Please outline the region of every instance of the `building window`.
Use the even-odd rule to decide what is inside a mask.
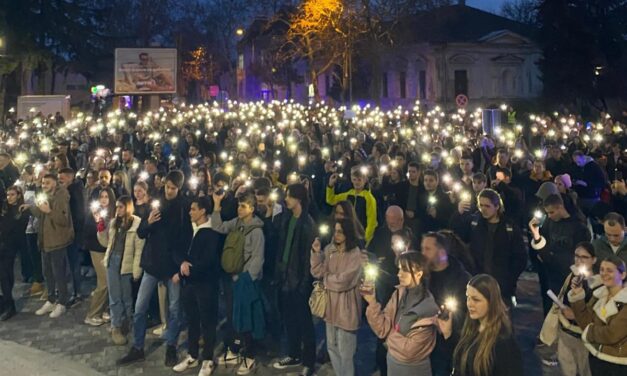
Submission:
[[[406,98],[406,72],[402,71],[404,72],[399,72],[399,79],[400,97],[402,99]]]
[[[426,71],[424,70],[420,70],[419,73],[418,77],[419,81],[419,91],[418,95],[419,99],[426,99]]]
[[[382,97],[384,98],[388,98],[389,95],[388,90],[388,76],[387,72],[384,72],[382,76]]]
[[[455,96],[459,95],[460,94],[468,95],[468,82],[467,71],[465,70],[455,70],[454,74],[454,78],[455,82],[454,81]]]

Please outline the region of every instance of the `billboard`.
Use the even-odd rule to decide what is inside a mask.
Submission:
[[[177,58],[177,50],[166,48],[119,48],[115,50],[115,56],[114,89],[116,94],[145,94],[176,93]]]

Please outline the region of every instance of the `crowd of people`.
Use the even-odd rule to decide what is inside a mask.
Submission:
[[[16,268],[30,285],[28,298],[41,297],[45,302],[34,314],[57,319],[83,300],[89,305],[84,324],[109,328],[112,343],[129,348],[119,367],[143,360],[148,328],[166,339],[165,365],[178,373],[197,367],[200,376],[210,375],[219,367],[234,367],[239,375],[251,374],[259,364],[258,349],[271,343],[280,354],[270,367],[313,375],[317,361],[329,359],[336,375],[354,375],[358,330],[367,325],[377,338],[376,363],[381,375],[523,375],[522,357],[513,332],[512,311],[516,305],[517,281],[525,269],[538,274],[545,318],[538,342],[552,349],[564,375],[625,375],[627,370],[627,241],[625,237],[627,150],[626,125],[604,113],[595,124],[571,114],[543,114],[517,120],[511,115],[501,126],[483,128],[481,111],[426,109],[421,105],[384,112],[377,107],[334,108],[323,103],[303,105],[288,101],[173,106],[141,114],[116,109],[100,119],[80,113],[68,120],[38,115],[28,119],[9,118],[0,131],[0,242],[1,322],[17,314],[13,289]],[[96,286],[86,297],[84,279],[96,276]],[[186,351],[179,348],[180,333],[187,332]],[[315,325],[326,326],[321,339]],[[316,353],[323,341],[327,350]]]

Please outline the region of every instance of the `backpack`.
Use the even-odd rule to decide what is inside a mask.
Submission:
[[[221,266],[226,273],[235,274],[242,272],[244,266],[248,261],[245,257],[245,252],[244,248],[246,236],[255,229],[262,228],[261,226],[251,226],[245,230],[242,224],[238,221],[236,225],[236,228],[229,232],[225,240],[221,260]]]

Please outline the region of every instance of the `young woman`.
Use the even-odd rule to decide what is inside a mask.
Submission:
[[[6,190],[6,201],[0,211],[0,283],[2,294],[0,298],[0,321],[5,321],[16,315],[16,309],[12,294],[12,290],[15,282],[14,267],[15,260],[17,253],[26,247],[26,236],[25,232],[30,215],[26,212],[20,212],[19,208],[24,202],[23,196],[20,187],[12,186]]]
[[[466,301],[468,312],[459,341],[453,353],[453,376],[497,376],[504,375],[523,376],[522,360],[519,348],[513,336],[512,325],[507,312],[507,308],[501,297],[501,293],[498,283],[493,277],[486,274],[479,274],[469,280],[466,291]],[[437,320],[443,335],[447,339],[451,337],[452,331],[452,321],[450,317]]]
[[[433,297],[427,289],[425,280],[426,266],[426,261],[420,252],[408,251],[401,254],[398,259],[399,270],[398,274],[399,286],[383,310],[377,301],[372,287],[364,285],[361,292],[368,305],[366,315],[369,325],[379,338],[384,339],[388,350],[387,357],[387,374],[391,376],[428,376],[432,374],[429,357],[436,343],[436,327],[432,318],[438,313],[438,308]]]
[[[149,189],[147,183],[143,181],[139,181],[134,185],[133,194],[135,198],[134,209],[134,213],[139,217],[144,220],[148,218],[149,214],[152,209],[150,205],[150,200]]]
[[[142,219],[133,215],[134,209],[132,199],[128,196],[122,196],[116,201],[115,216],[106,227],[103,222],[98,228],[98,239],[102,246],[106,247],[103,263],[106,269],[109,306],[111,314],[112,340],[117,345],[123,345],[127,342],[126,338],[133,313],[132,284],[132,280],[138,281],[141,277],[142,271],[140,264],[141,255],[144,245],[144,239],[140,239],[136,234]]]
[[[362,265],[361,252],[358,245],[359,239],[354,224],[348,219],[344,219],[335,223],[335,230],[332,242],[321,253],[321,243],[317,237],[312,245],[310,262],[312,276],[323,281],[328,298],[325,313],[327,347],[330,359],[334,370],[337,375],[351,376],[355,374],[354,359],[357,343],[357,331],[360,325],[361,309],[361,299],[359,288],[362,272]]]
[[[600,275],[603,286],[594,291],[590,300],[586,305],[584,288],[575,281],[571,284],[571,290],[568,294],[574,316],[580,328],[584,328],[581,338],[589,353],[590,368],[592,376],[622,376],[627,374],[627,287],[625,283],[627,272],[625,262],[618,257],[613,255],[602,261],[600,267]]]
[[[595,250],[591,243],[587,242],[582,242],[576,245],[574,256],[574,265],[570,267],[572,271],[567,277],[561,290],[558,295],[566,308],[560,310],[556,303],[551,309],[558,312],[559,323],[557,337],[557,354],[561,371],[564,376],[591,376],[588,358],[588,352],[581,340],[582,329],[578,326],[573,312],[568,301],[567,295],[571,288],[573,281],[580,283],[585,292],[585,301],[587,302],[591,299],[593,290],[601,285],[600,278],[594,274],[593,270],[597,260],[595,256]]]
[[[103,318],[107,304],[107,287],[106,272],[103,261],[105,255],[106,247],[100,244],[97,237],[98,227],[105,226],[108,220],[114,214],[115,206],[115,200],[112,189],[104,189],[99,193],[98,200],[90,203],[90,208],[91,214],[86,217],[84,232],[85,246],[89,250],[93,266],[96,272],[96,278],[97,282],[96,287],[91,295],[90,305],[84,323],[93,326],[101,326],[105,321]]]

